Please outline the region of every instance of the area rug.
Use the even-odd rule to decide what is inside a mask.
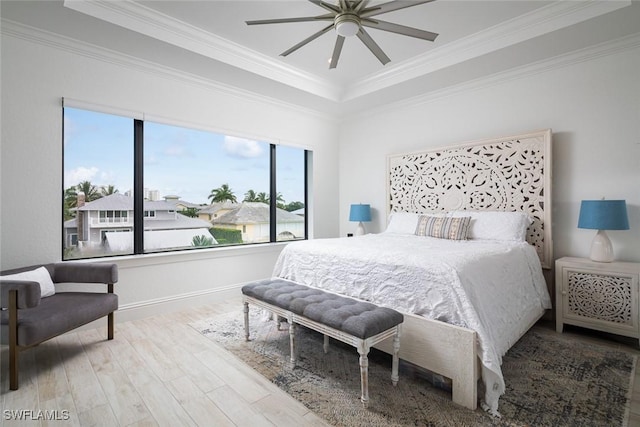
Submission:
[[[302,327],[297,328],[297,366],[292,370],[289,364],[289,338],[286,322],[279,332],[274,321],[267,321],[259,310],[251,310],[250,327],[251,341],[245,342],[242,315],[240,310],[191,324],[191,326],[232,353],[331,424],[337,426],[596,426],[626,426],[633,379],[637,358],[634,354],[597,345],[540,327],[533,327],[504,357],[502,366],[507,389],[500,401],[501,418],[493,417],[480,409],[472,411],[453,404],[446,380],[402,361],[400,365],[400,381],[395,388],[390,382],[391,357],[373,349],[369,358],[369,408],[364,410],[360,402],[360,381],[358,355],[354,348],[333,340],[328,354],[323,353],[323,335]]]

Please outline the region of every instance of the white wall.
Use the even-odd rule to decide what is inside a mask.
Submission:
[[[61,98],[66,97],[145,113],[214,128],[230,133],[271,139],[313,150],[311,233],[317,237],[332,237],[338,233],[337,128],[332,119],[281,103],[236,92],[212,84],[99,50],[94,51],[77,42],[70,44],[61,39],[48,40],[36,32],[17,36],[2,34],[2,107],[0,241],[0,269],[61,260],[62,236],[61,226],[62,164],[62,119]],[[269,276],[282,244],[254,247],[199,251],[195,254],[154,255],[113,260],[120,265],[120,280],[116,288],[122,308],[139,308],[155,302],[169,301],[180,296],[200,301],[213,290],[225,291],[236,283]]]
[[[553,130],[553,229],[555,258],[566,256],[588,256],[590,244],[596,230],[577,229],[580,201],[584,199],[626,199],[631,230],[609,232],[618,260],[640,261],[640,77],[640,49],[637,37],[633,40],[613,43],[597,49],[506,73],[499,82],[495,77],[442,91],[439,97],[434,96],[419,98],[360,116],[343,124],[340,131],[340,210],[341,236],[354,230],[356,224],[348,223],[348,211],[350,203],[371,203],[373,211],[373,221],[367,225],[370,232],[381,232],[386,224],[386,155],[439,147],[474,140],[498,137],[549,128]]]

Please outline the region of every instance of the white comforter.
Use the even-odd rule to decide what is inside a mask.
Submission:
[[[537,254],[532,246],[524,242],[500,242],[483,240],[456,241],[393,233],[381,233],[352,238],[318,239],[291,243],[282,252],[274,268],[274,276],[369,301],[407,313],[411,313],[457,325],[477,331],[479,339],[479,354],[482,364],[482,378],[486,387],[484,408],[497,415],[498,399],[505,389],[501,368],[502,357],[527,329],[532,321],[552,306]]]

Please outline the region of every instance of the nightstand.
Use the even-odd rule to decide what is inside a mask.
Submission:
[[[602,263],[583,258],[564,257],[556,261],[556,331],[562,332],[564,324],[569,324],[636,338],[640,339],[639,290],[640,274],[640,263],[620,262]]]

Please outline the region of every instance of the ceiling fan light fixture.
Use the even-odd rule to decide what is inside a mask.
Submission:
[[[355,14],[351,13],[343,13],[336,16],[334,23],[336,32],[339,36],[346,37],[351,37],[357,34],[360,29],[360,21],[359,17]]]

